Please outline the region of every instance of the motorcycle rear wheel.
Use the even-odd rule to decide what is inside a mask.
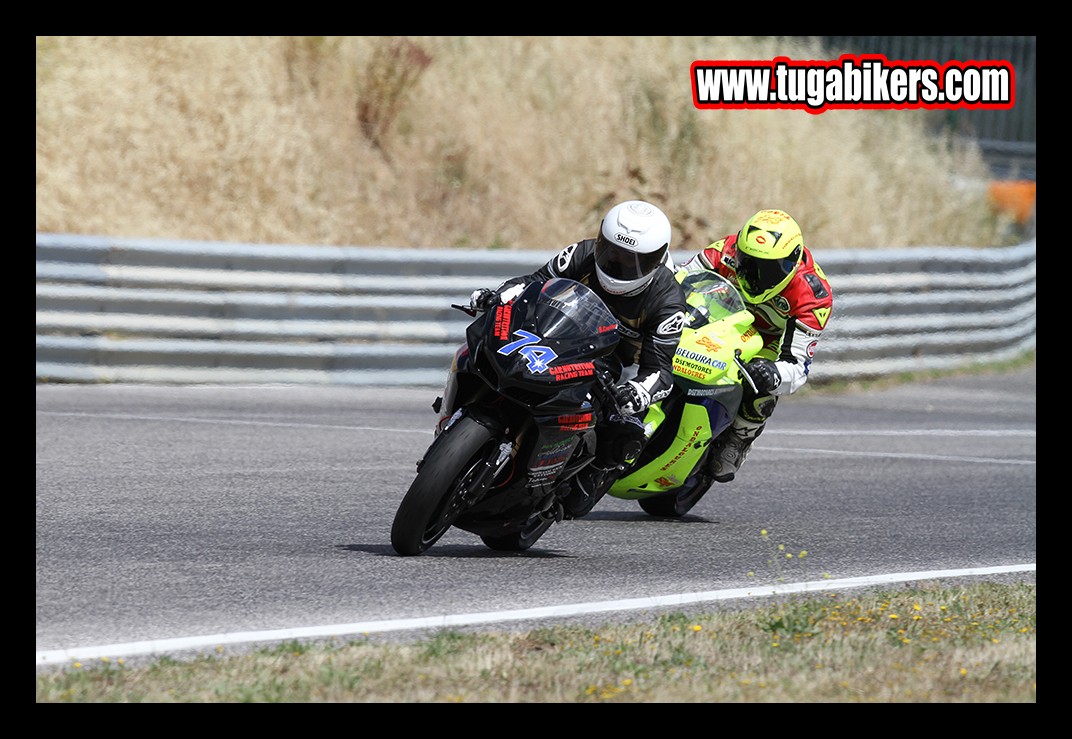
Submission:
[[[405,556],[419,555],[436,543],[450,528],[459,515],[464,511],[467,488],[477,472],[481,471],[487,458],[497,451],[491,431],[468,416],[460,419],[433,442],[416,476],[397,510],[391,532],[391,544],[398,554]]]
[[[680,518],[687,514],[707,492],[713,483],[711,479],[702,475],[691,489],[683,490],[648,498],[642,498],[638,500],[640,507],[651,516],[669,518]]]
[[[481,537],[485,545],[494,550],[501,551],[523,551],[529,549],[550,527],[554,522],[553,518],[543,518],[537,515],[530,520],[522,531],[500,536],[485,536]]]

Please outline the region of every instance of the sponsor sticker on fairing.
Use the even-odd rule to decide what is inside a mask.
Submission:
[[[571,363],[549,367],[550,372],[556,381],[560,381],[576,379],[593,375],[594,371],[594,366],[592,362],[581,362],[579,363]]]

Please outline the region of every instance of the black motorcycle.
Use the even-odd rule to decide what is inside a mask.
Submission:
[[[420,555],[433,545],[452,527],[475,534],[492,550],[522,551],[532,546],[562,516],[560,499],[570,492],[570,479],[592,461],[595,451],[595,424],[604,414],[618,410],[610,390],[623,369],[614,352],[619,340],[618,321],[594,292],[575,280],[556,278],[530,284],[514,299],[477,316],[467,329],[465,346],[457,353],[456,388],[444,412],[451,416],[417,465],[417,474],[396,511],[390,543],[399,555]],[[454,305],[474,316],[471,308]]]

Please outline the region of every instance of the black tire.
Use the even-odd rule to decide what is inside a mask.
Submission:
[[[537,515],[532,519],[522,531],[502,536],[485,536],[481,537],[486,546],[494,550],[503,551],[523,551],[529,549],[550,527],[555,520],[551,518],[545,519]]]
[[[414,480],[403,499],[396,513],[391,532],[391,544],[398,554],[405,556],[419,555],[428,549],[446,533],[463,510],[463,494],[468,481],[494,448],[492,433],[488,429],[469,417],[463,417],[433,442]]]
[[[705,475],[700,475],[695,486],[687,490],[682,490],[649,498],[643,498],[638,500],[640,507],[651,516],[669,518],[680,518],[687,514],[699,501],[711,487],[713,481]]]

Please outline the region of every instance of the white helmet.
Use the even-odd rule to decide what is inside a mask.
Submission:
[[[671,265],[669,251],[671,236],[671,225],[666,215],[656,206],[644,201],[632,200],[615,205],[603,219],[595,247],[595,258],[597,277],[604,290],[615,295],[633,295],[643,290],[651,282],[657,269],[664,265]]]

